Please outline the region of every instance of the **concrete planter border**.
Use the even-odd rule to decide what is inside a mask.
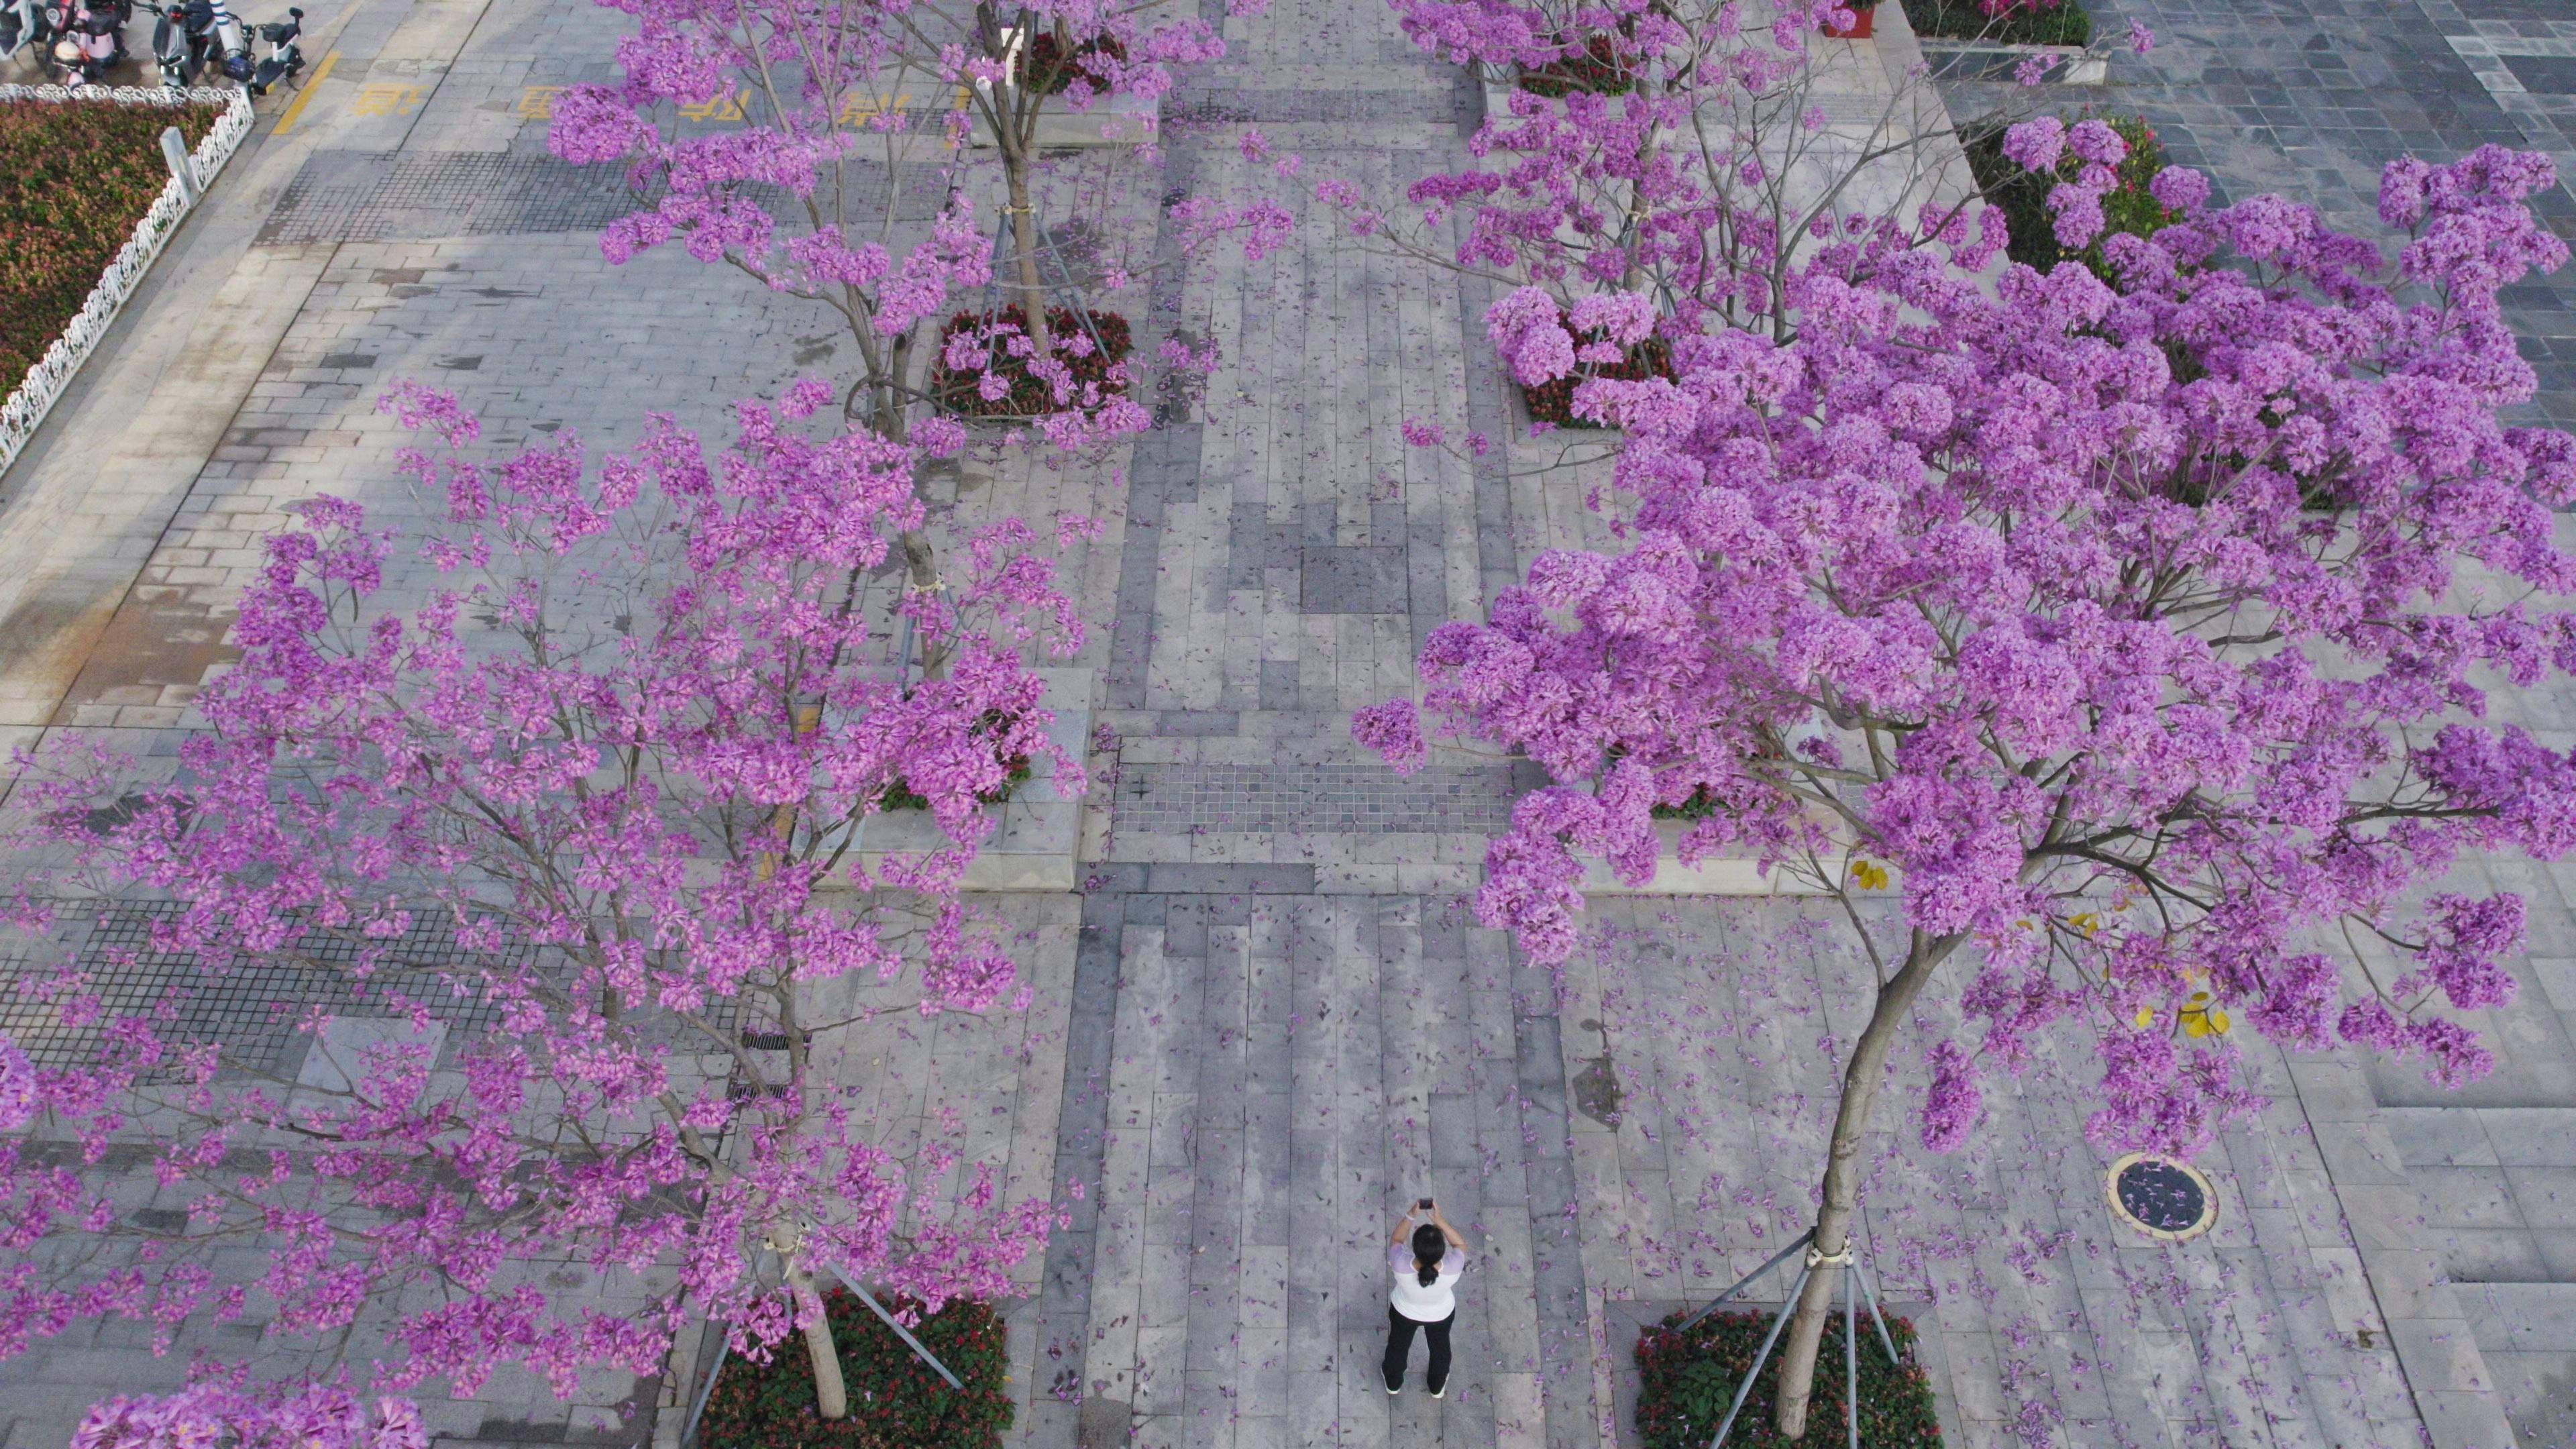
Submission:
[[[1140,146],[1154,141],[1159,133],[1160,98],[1116,94],[1104,97],[1079,112],[1050,107],[1039,112],[1033,143],[1040,150]],[[986,119],[979,111],[973,116],[971,138],[973,146],[993,149],[998,143]]]
[[[1578,888],[1585,896],[1810,896],[1823,894],[1814,884],[1800,880],[1776,864],[1768,873],[1759,870],[1757,852],[1725,850],[1687,866],[1680,861],[1679,841],[1692,827],[1692,821],[1660,820],[1655,823],[1661,841],[1655,876],[1643,887],[1622,883],[1604,860],[1584,857],[1584,876]],[[1841,851],[1825,861],[1841,877],[1855,858],[1866,858],[1885,866],[1886,862],[1859,852]],[[1890,885],[1860,894],[1895,894],[1897,886],[1895,868],[1889,864]]]
[[[2108,81],[2108,57],[2080,46],[2023,44],[1971,41],[1923,40],[1919,43],[1935,80],[2009,80],[2013,69],[2030,57],[2058,57],[2063,61],[2043,79],[2046,84],[2077,85],[2103,85]]]

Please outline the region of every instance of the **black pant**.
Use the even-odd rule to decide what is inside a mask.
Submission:
[[[1445,1387],[1451,1364],[1450,1332],[1455,1320],[1455,1311],[1440,1321],[1427,1323],[1408,1318],[1390,1306],[1388,1343],[1382,1365],[1387,1386],[1391,1391],[1402,1387],[1415,1330],[1423,1330],[1428,1344],[1428,1386],[1435,1395]]]

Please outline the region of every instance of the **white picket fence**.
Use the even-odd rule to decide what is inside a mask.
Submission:
[[[173,108],[192,103],[223,104],[226,109],[212,130],[194,149],[189,162],[195,186],[187,189],[174,174],[99,279],[82,306],[0,409],[0,473],[5,473],[95,348],[194,203],[192,195],[201,197],[250,131],[254,114],[249,96],[241,89],[0,85],[0,103],[31,101],[68,104],[109,104]]]

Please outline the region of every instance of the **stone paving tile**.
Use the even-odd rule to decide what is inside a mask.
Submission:
[[[1543,978],[1522,979],[1493,934],[1462,925],[1458,906],[1411,899],[1102,889],[1088,897],[1079,977],[1116,973],[1116,1006],[1077,1013],[1081,1087],[1068,1089],[1059,1172],[1089,1147],[1098,1166],[1075,1228],[1051,1252],[1045,1325],[1051,1396],[1082,1401],[1041,1404],[1029,1443],[1094,1445],[1593,1444],[1581,1255],[1566,1240],[1574,1181],[1565,1155],[1565,1090]],[[1391,1402],[1376,1374],[1383,1341],[1386,1227],[1409,1197],[1429,1194],[1479,1243],[1461,1294],[1457,1372],[1444,1402],[1416,1390]]]
[[[1382,763],[1364,761],[1289,769],[1213,764],[1130,767],[1122,773],[1117,820],[1122,829],[1161,833],[1222,832],[1395,832],[1496,834],[1507,828],[1515,793],[1509,767],[1427,768],[1410,777],[1394,778]]]

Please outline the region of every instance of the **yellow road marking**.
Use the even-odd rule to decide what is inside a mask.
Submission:
[[[272,134],[282,134],[294,124],[302,110],[337,61],[337,50],[326,54],[281,114]]]

